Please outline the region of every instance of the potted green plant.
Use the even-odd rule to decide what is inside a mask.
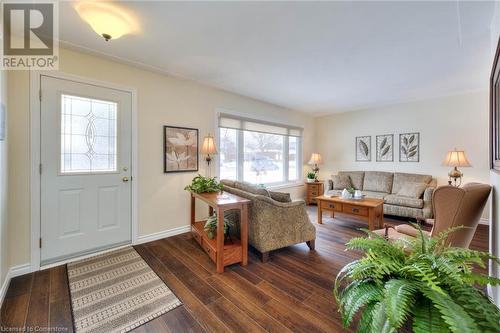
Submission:
[[[313,172],[308,172],[307,175],[307,182],[315,182],[316,178],[316,174]]]
[[[352,198],[354,196],[355,192],[356,191],[354,187],[350,186],[351,187],[346,188],[347,192],[351,195]]]
[[[193,178],[192,183],[184,188],[185,190],[196,193],[217,192],[223,190],[223,184],[218,182],[215,177],[209,178],[211,177],[204,177],[199,174]]]
[[[218,217],[216,212],[215,211],[213,215],[208,217],[205,224],[204,229],[209,239],[213,239],[215,237],[215,233],[217,229],[217,227]],[[230,225],[231,227],[232,222],[224,216],[224,235],[226,239],[230,240],[229,235]]]
[[[395,332],[412,331],[417,333],[432,332],[500,332],[500,311],[482,291],[474,285],[499,284],[500,280],[474,271],[473,267],[477,265],[484,268],[487,260],[499,262],[497,258],[483,252],[446,246],[446,238],[459,228],[453,228],[431,238],[424,235],[420,229],[418,237],[392,242],[365,229],[370,238],[354,238],[346,244],[348,250],[360,250],[365,253],[362,258],[346,265],[339,273],[335,282],[334,293],[345,327],[350,326],[356,313],[360,313],[358,332],[367,333]]]

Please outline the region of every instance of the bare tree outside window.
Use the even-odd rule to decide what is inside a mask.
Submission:
[[[292,136],[274,134],[240,130],[228,128],[220,128],[219,133],[219,162],[219,174],[221,179],[227,179],[242,180],[256,184],[276,184],[300,180],[300,166],[299,162],[300,154],[300,138]]]

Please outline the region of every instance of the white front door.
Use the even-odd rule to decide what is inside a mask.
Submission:
[[[42,75],[41,80],[41,230],[41,264],[46,264],[64,259],[131,242],[131,210],[132,206],[131,187],[131,98],[131,93],[110,88]]]

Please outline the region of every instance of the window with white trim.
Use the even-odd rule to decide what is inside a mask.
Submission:
[[[251,119],[229,114],[221,113],[219,117],[219,178],[245,181],[256,184],[275,185],[285,184],[300,181],[302,172],[301,157],[301,144],[302,128],[263,121]]]

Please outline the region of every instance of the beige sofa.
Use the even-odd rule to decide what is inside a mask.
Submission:
[[[316,230],[314,226],[310,221],[306,208],[305,202],[301,200],[292,201],[288,193],[277,192],[269,191],[263,188],[248,183],[229,180],[221,180],[225,191],[251,200],[251,204],[249,208],[248,223],[248,231],[249,243],[261,253],[263,262],[267,261],[270,251],[286,247],[292,245],[304,242],[308,245],[310,249],[314,249],[316,234]],[[226,214],[226,217],[234,221],[238,224],[239,218],[237,211],[231,211],[236,215]]]
[[[384,214],[396,216],[416,218],[420,217],[425,218],[432,218],[433,213],[432,206],[432,195],[433,191],[437,185],[437,180],[430,175],[426,175],[406,173],[397,173],[374,171],[340,171],[338,175],[348,176],[353,187],[358,190],[368,197],[379,198],[384,200]],[[418,197],[413,197],[397,195],[406,183],[423,183],[427,185],[422,195]],[[330,178],[325,185],[325,195],[341,195],[342,189],[333,189],[333,182]]]

